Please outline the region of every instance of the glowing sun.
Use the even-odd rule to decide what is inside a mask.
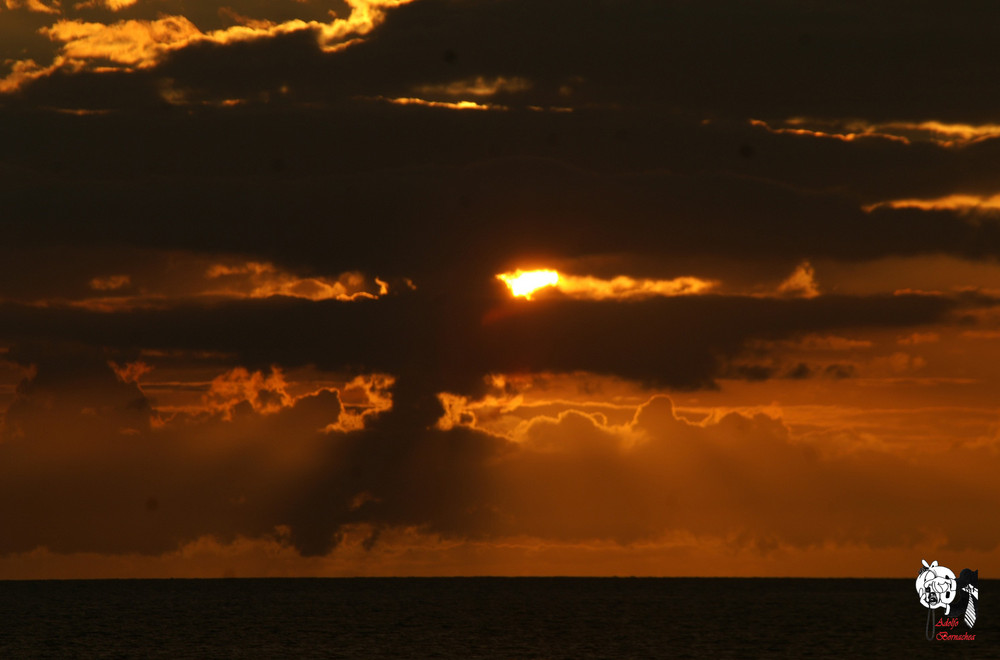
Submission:
[[[559,281],[559,273],[553,270],[541,270],[523,271],[519,269],[512,273],[503,273],[495,276],[507,284],[514,296],[530,300],[534,292],[544,287],[556,285]]]

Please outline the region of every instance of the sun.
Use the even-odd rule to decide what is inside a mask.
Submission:
[[[496,278],[506,283],[514,296],[530,300],[533,293],[542,288],[556,285],[559,281],[559,275],[557,271],[551,270],[541,270],[523,271],[519,269],[512,273],[504,273],[496,275]]]

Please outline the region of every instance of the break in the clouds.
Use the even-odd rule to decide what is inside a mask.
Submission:
[[[410,0],[180,2],[172,0],[8,0],[0,6],[0,403],[3,411],[0,478],[0,573],[38,560],[56,572],[88,556],[118,575],[126,557],[196,573],[234,552],[289,562],[289,573],[406,572],[400,556],[509,557],[510,548],[524,549],[516,563],[423,563],[419,572],[538,572],[525,556],[575,557],[574,571],[629,573],[630,558],[652,573],[655,559],[682,556],[705,572],[758,574],[770,556],[794,557],[797,575],[823,574],[847,556],[867,575],[886,571],[873,557],[908,556],[927,546],[988,555],[1000,542],[990,531],[996,428],[1000,140],[992,7],[931,8],[904,3],[570,2]],[[949,513],[920,494],[928,473],[969,506],[978,523],[941,530],[928,523]]]

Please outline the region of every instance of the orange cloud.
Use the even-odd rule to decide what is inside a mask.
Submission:
[[[897,141],[906,144],[918,141],[934,143],[946,148],[959,148],[985,140],[1000,136],[1000,125],[990,124],[954,124],[931,120],[919,122],[870,122],[863,120],[820,119],[814,118],[794,117],[781,122],[785,125],[776,127],[765,121],[754,119],[750,120],[750,124],[776,134],[788,134],[846,141],[852,141],[864,138],[878,138]]]
[[[550,288],[572,298],[595,300],[635,300],[658,296],[674,296],[703,294],[717,286],[718,282],[690,276],[680,277],[668,280],[638,279],[622,275],[609,279],[560,273],[554,270],[519,271],[497,274],[496,278],[504,282],[510,289],[513,295],[530,299],[535,292]]]
[[[25,9],[32,12],[57,15],[61,13],[59,7],[59,1],[55,0],[55,7],[51,7],[40,0],[5,0],[5,5],[9,10],[20,9]]]
[[[60,69],[76,70],[142,69],[157,66],[167,54],[193,43],[206,41],[221,44],[275,36],[305,30],[314,30],[319,45],[324,51],[332,52],[343,48],[369,32],[384,20],[386,9],[404,4],[412,0],[346,0],[352,11],[346,19],[335,18],[328,23],[296,19],[279,23],[239,15],[238,25],[205,33],[183,15],[167,15],[154,20],[127,20],[109,24],[71,19],[62,19],[40,31],[51,40],[62,44],[50,65],[40,65],[29,59],[12,63],[12,72],[0,81],[0,93],[13,92],[34,80]],[[8,8],[25,7],[33,11],[55,14],[61,13],[37,0],[6,0]],[[90,0],[77,8],[103,6],[116,12],[135,4],[136,0]],[[183,95],[172,96],[174,102],[183,102]]]
[[[656,296],[668,296],[691,295],[705,293],[716,286],[717,282],[690,276],[680,277],[668,280],[638,279],[625,276],[618,276],[609,280],[586,276],[577,276],[567,275],[560,278],[557,288],[570,297],[599,300],[610,299],[638,299]]]
[[[135,264],[135,255],[127,255],[122,261],[133,271],[95,276],[83,265],[80,270],[90,292],[80,291],[71,299],[54,295],[60,288],[53,287],[51,293],[42,290],[36,298],[19,299],[19,302],[39,307],[75,307],[94,311],[109,312],[143,308],[161,308],[184,302],[225,299],[249,299],[282,296],[315,301],[333,300],[348,301],[377,298],[390,292],[390,283],[358,272],[345,272],[336,277],[296,275],[268,262],[246,261],[230,257],[212,259],[192,254],[151,251],[146,254],[146,263]],[[403,279],[398,286],[414,288],[411,282]]]
[[[121,365],[109,360],[109,365],[121,381],[125,383],[137,383],[142,376],[153,371],[153,367],[142,361],[137,361],[126,363]]]
[[[378,97],[374,99],[385,101],[397,105],[414,105],[455,110],[477,110],[481,111],[490,110],[508,110],[506,106],[494,104],[483,104],[471,101],[460,101],[454,102],[434,101],[413,97],[400,97],[396,98]]]
[[[382,292],[387,290],[386,284],[377,280],[378,290],[372,291],[371,282],[360,273],[353,272],[345,273],[337,280],[320,277],[298,277],[280,270],[272,264],[264,262],[247,262],[239,265],[214,264],[207,270],[206,275],[210,280],[220,281],[223,286],[210,288],[206,293],[212,295],[260,298],[278,295],[316,300],[336,299],[346,301],[362,298],[376,298]]]
[[[1000,136],[1000,125],[990,124],[971,125],[967,124],[952,124],[934,121],[917,122],[895,122],[884,124],[887,129],[906,131],[912,131],[925,134],[943,146],[951,147],[956,146],[960,147],[994,137]]]
[[[0,79],[0,93],[10,93],[15,91],[37,79],[48,75],[58,68],[59,64],[48,66],[44,66],[37,64],[34,60],[28,59],[13,62],[11,72],[4,78]]]
[[[824,131],[814,129],[802,128],[773,127],[767,122],[751,118],[748,122],[753,126],[761,128],[773,134],[787,134],[838,140],[846,142],[850,142],[860,139],[870,139],[877,138],[897,141],[907,144],[911,143],[907,138],[886,132],[880,132],[875,125],[852,125],[853,129],[842,132]],[[793,120],[785,122],[789,124],[800,123],[804,120]]]
[[[164,54],[182,47],[203,36],[200,30],[184,16],[168,16],[152,21],[130,20],[109,25],[75,20],[62,20],[40,31],[50,39],[64,43],[59,53],[65,60],[81,64],[90,61],[110,61],[117,64],[141,68],[155,66]]]
[[[213,379],[208,392],[203,397],[204,404],[211,410],[223,413],[225,419],[231,419],[238,406],[249,405],[253,411],[263,414],[271,414],[293,404],[295,400],[287,393],[287,384],[280,369],[272,366],[270,374],[266,375],[259,371],[250,372],[244,368],[238,367]]]
[[[376,374],[358,376],[340,388],[340,397],[343,408],[337,421],[326,426],[324,430],[328,432],[348,432],[363,429],[369,419],[392,408],[392,399],[390,390],[396,379],[388,374]]]
[[[778,286],[777,293],[784,296],[807,298],[813,298],[819,296],[820,292],[817,284],[815,280],[815,272],[812,266],[807,260],[798,265],[791,275]]]
[[[138,0],[88,0],[85,2],[79,2],[74,5],[75,10],[84,9],[105,8],[111,11],[116,12],[135,5]]]
[[[880,208],[913,208],[925,210],[945,210],[966,211],[989,210],[994,211],[1000,209],[1000,194],[994,195],[988,197],[984,196],[965,194],[955,194],[942,197],[927,199],[919,199],[915,198],[885,201],[862,207],[867,212]]]

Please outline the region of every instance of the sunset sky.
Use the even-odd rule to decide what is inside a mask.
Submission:
[[[915,576],[924,560],[1000,574],[1000,66],[996,35],[1000,9],[979,2],[970,11],[903,2],[587,0],[0,0],[0,578],[420,575]],[[536,270],[533,290],[516,277]]]

